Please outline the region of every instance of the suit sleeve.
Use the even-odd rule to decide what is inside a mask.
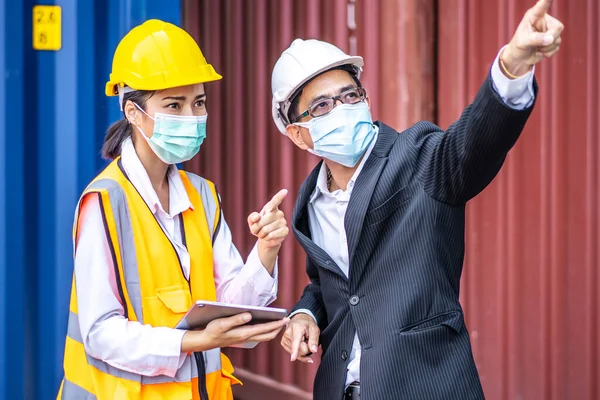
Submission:
[[[305,288],[300,299],[292,311],[292,314],[302,309],[309,310],[315,319],[320,330],[323,331],[327,324],[327,319],[323,301],[318,271],[316,266],[307,256],[306,269],[310,282]]]
[[[411,131],[412,140],[416,148],[418,171],[426,192],[436,200],[453,205],[463,204],[481,192],[493,179],[499,171],[508,153],[520,135],[533,108],[534,102],[524,109],[518,110],[506,104],[494,89],[491,77],[489,73],[474,101],[463,111],[459,119],[444,132],[431,124],[425,123],[415,125]],[[534,80],[533,85],[534,91],[537,95],[537,85]]]

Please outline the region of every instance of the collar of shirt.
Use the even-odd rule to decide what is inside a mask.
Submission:
[[[376,133],[374,138],[364,155],[358,167],[348,183],[347,190],[345,191],[339,189],[331,193],[327,187],[327,167],[325,162],[322,163],[317,180],[316,186],[310,198],[310,203],[312,203],[321,195],[335,198],[339,200],[342,198],[348,201],[353,189],[356,180],[363,168],[366,161],[370,155],[378,139],[378,128],[375,124]]]
[[[121,157],[122,165],[132,184],[138,191],[145,202],[154,214],[160,211],[165,214],[173,217],[193,207],[190,201],[178,170],[175,165],[168,166],[167,176],[169,184],[169,214],[164,210],[152,185],[147,173],[136,152],[131,138],[127,138],[122,144]]]

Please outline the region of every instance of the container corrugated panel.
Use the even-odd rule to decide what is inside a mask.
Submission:
[[[284,136],[278,132],[271,118],[270,74],[277,59],[294,38],[315,38],[332,42],[345,51],[364,56],[366,64],[361,78],[370,96],[375,117],[399,128],[433,116],[434,82],[434,1],[411,1],[286,0],[186,0],[184,4],[184,26],[198,41],[207,59],[223,76],[224,80],[206,85],[209,120],[207,136],[199,155],[186,167],[215,182],[222,196],[224,215],[231,228],[234,242],[244,257],[248,254],[255,242],[248,229],[247,216],[253,211],[258,210],[282,187],[291,191],[281,208],[291,218],[294,200],[301,183],[319,160],[298,149]],[[239,376],[246,382],[238,391],[244,400],[270,398],[309,398],[317,365],[290,363],[289,358],[276,340],[251,350],[228,350]],[[291,308],[299,298],[307,282],[304,253],[291,236],[283,245],[279,261],[279,297],[275,305]]]
[[[600,398],[599,338],[600,196],[600,142],[598,138],[600,91],[598,76],[600,45],[600,6],[596,0],[554,1],[551,12],[563,21],[566,27],[560,52],[556,57],[537,66],[535,73],[540,86],[539,99],[524,132],[495,181],[468,206],[466,263],[461,296],[471,334],[475,356],[487,399],[567,399],[590,400]],[[523,14],[535,1],[499,0],[481,1],[446,0],[438,2],[438,123],[446,128],[474,96],[501,46],[508,42]]]

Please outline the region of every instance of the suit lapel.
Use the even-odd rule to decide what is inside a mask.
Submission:
[[[344,222],[347,236],[350,266],[350,274],[355,273],[361,274],[356,269],[353,261],[363,227],[363,222],[370,205],[370,200],[378,182],[380,176],[388,160],[388,156],[392,146],[398,136],[397,132],[382,123],[376,123],[379,127],[379,133],[377,142],[358,177],[352,192],[346,213]]]
[[[356,267],[353,263],[354,254],[359,242],[365,216],[369,208],[371,198],[381,174],[387,162],[389,153],[398,136],[398,132],[377,121],[379,129],[378,139],[372,152],[358,177],[353,190],[346,213],[344,223],[348,241],[350,268],[350,274]],[[322,160],[313,170],[302,186],[295,206],[292,218],[292,228],[296,238],[307,254],[316,264],[337,274],[347,281],[346,276],[326,252],[312,241],[309,227],[308,212],[308,205],[312,194],[315,188]]]
[[[295,206],[292,218],[292,228],[296,238],[307,254],[316,264],[339,275],[347,281],[347,277],[331,258],[325,250],[315,244],[311,238],[309,226],[308,207],[311,195],[315,188],[318,176],[322,163],[321,161],[315,168],[302,186],[297,200]]]

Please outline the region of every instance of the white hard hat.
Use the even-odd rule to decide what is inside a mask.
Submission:
[[[272,92],[272,115],[275,123],[281,133],[286,134],[285,127],[289,124],[288,113],[292,97],[302,85],[321,73],[336,67],[347,65],[354,67],[358,78],[364,64],[362,57],[347,55],[337,47],[329,43],[313,39],[307,40],[295,39],[287,50],[283,52],[274,67],[271,80]]]

